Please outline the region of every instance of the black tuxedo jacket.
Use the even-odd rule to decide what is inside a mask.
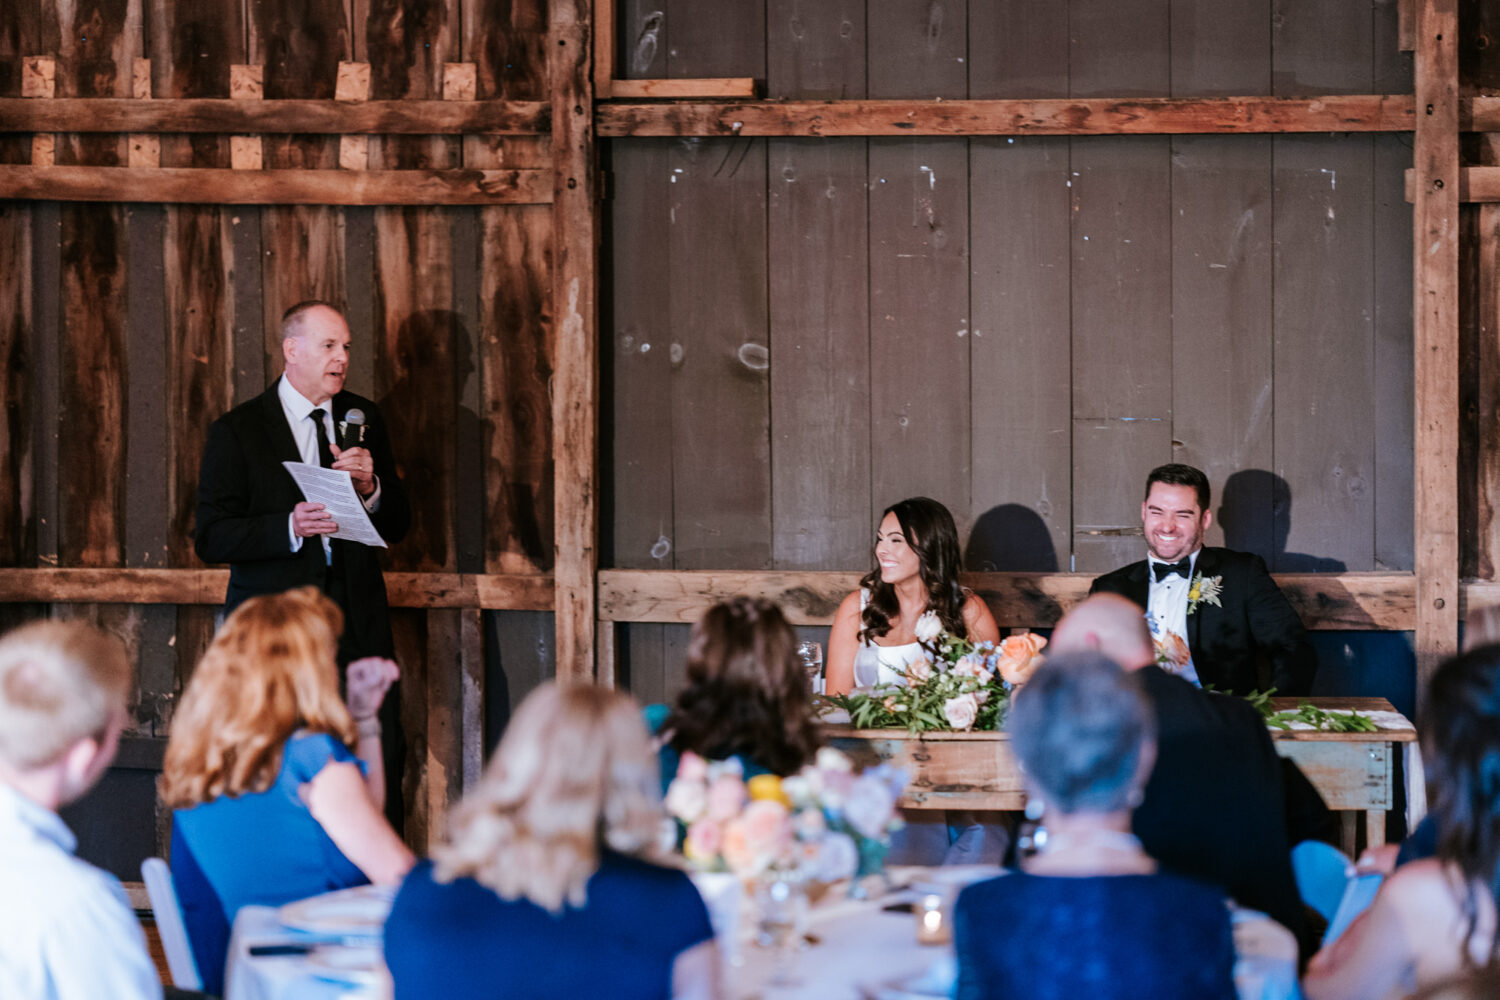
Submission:
[[[1310,694],[1317,659],[1298,616],[1270,576],[1260,556],[1205,546],[1200,552],[1193,572],[1206,578],[1222,576],[1220,607],[1202,601],[1187,618],[1187,639],[1199,680],[1217,690],[1244,695],[1260,688],[1256,653],[1264,653],[1272,667],[1271,684],[1281,696],[1304,696]],[[1147,608],[1150,569],[1146,559],[1094,579],[1090,593],[1116,593]]]
[[[1291,930],[1309,956],[1317,943],[1305,940],[1308,930],[1292,867],[1285,813],[1282,766],[1260,714],[1242,699],[1202,691],[1151,665],[1137,672],[1143,689],[1154,708],[1158,730],[1158,756],[1141,804],[1133,814],[1133,828],[1148,853],[1169,869],[1219,887],[1242,906],[1262,911]]]
[[[302,460],[278,396],[279,378],[268,390],[219,418],[210,428],[200,473],[194,550],[205,563],[230,563],[231,573],[225,604],[226,613],[251,596],[279,592],[305,585],[318,586],[337,598],[345,615],[345,633],[340,648],[341,659],[393,654],[387,599],[376,548],[335,539],[333,565],[327,565],[320,539],[308,538],[297,552],[290,551],[289,514],[304,497],[281,462]],[[387,545],[396,543],[407,533],[411,516],[408,498],[396,469],[382,416],[373,401],[342,391],[331,399],[334,427],[352,407],[362,409],[367,419],[365,439],[380,486],[380,505],[370,518]]]

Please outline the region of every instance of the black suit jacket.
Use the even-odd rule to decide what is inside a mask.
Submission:
[[[346,619],[340,659],[393,654],[387,599],[376,548],[334,539],[335,558],[329,567],[318,539],[306,539],[298,552],[291,552],[288,522],[293,507],[304,498],[282,462],[302,460],[278,396],[279,379],[265,392],[219,418],[210,428],[200,473],[195,548],[203,562],[230,564],[231,572],[225,607],[227,613],[249,597],[313,584],[338,596]],[[350,392],[340,392],[330,401],[335,427],[351,407],[364,410],[367,421],[365,439],[380,486],[380,504],[370,518],[388,545],[404,538],[410,523],[410,505],[393,459],[389,439],[379,410],[373,402]]]
[[[1219,887],[1240,904],[1266,913],[1292,931],[1306,950],[1307,923],[1293,874],[1284,808],[1281,764],[1260,714],[1242,699],[1206,692],[1153,666],[1138,671],[1142,687],[1154,707],[1158,729],[1158,754],[1141,806],[1134,811],[1133,828],[1147,852],[1167,868]]]
[[[1200,601],[1195,611],[1187,616],[1188,642],[1200,682],[1221,691],[1244,695],[1260,688],[1256,653],[1265,653],[1272,667],[1271,684],[1281,696],[1304,696],[1310,693],[1317,660],[1298,616],[1270,576],[1260,556],[1221,548],[1203,547],[1193,571],[1207,578],[1222,576],[1221,607]],[[1150,570],[1146,559],[1094,579],[1090,593],[1118,593],[1143,607],[1147,607]]]

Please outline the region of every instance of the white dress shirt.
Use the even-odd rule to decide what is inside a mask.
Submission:
[[[1174,633],[1181,638],[1186,647],[1188,638],[1187,622],[1188,595],[1200,548],[1191,553],[1189,575],[1185,578],[1175,573],[1169,574],[1160,581],[1156,580],[1155,566],[1163,562],[1148,554],[1148,592],[1147,615],[1153,638],[1158,638],[1168,633]],[[1199,687],[1202,683],[1197,674],[1189,653],[1187,663],[1179,670],[1170,670]]]
[[[0,997],[28,1000],[162,1000],[162,986],[147,951],[142,927],[129,906],[122,887],[114,877],[74,857],[75,837],[56,814],[0,783],[0,901]]]
[[[303,462],[315,466],[320,465],[316,431],[312,418],[312,411],[319,408],[323,411],[322,421],[327,439],[331,443],[335,441],[331,400],[318,407],[297,391],[283,375],[279,380],[278,396]],[[360,498],[367,510],[372,512],[379,507],[380,487],[376,476],[374,490],[369,496]],[[290,514],[288,524],[292,552],[299,552],[304,538],[295,534]],[[325,551],[325,559],[331,562],[331,541],[324,535],[322,541]]]

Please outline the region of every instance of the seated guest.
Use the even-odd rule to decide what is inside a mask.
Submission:
[[[1306,956],[1315,950],[1293,874],[1285,817],[1282,766],[1260,714],[1243,699],[1205,692],[1156,666],[1152,640],[1139,606],[1118,595],[1104,594],[1088,598],[1062,618],[1050,641],[1048,653],[1099,652],[1135,673],[1156,719],[1157,761],[1131,825],[1149,855],[1170,869],[1214,885],[1244,907],[1266,913],[1296,935]]]
[[[1271,661],[1270,685],[1285,696],[1310,694],[1317,660],[1301,621],[1257,555],[1202,545],[1204,535],[1212,522],[1210,485],[1205,473],[1191,466],[1175,463],[1157,467],[1148,474],[1141,516],[1148,557],[1095,579],[1090,593],[1117,593],[1144,607],[1166,669],[1196,684],[1211,684],[1216,690],[1245,695],[1261,687],[1257,665],[1258,656]]]
[[[1309,998],[1395,998],[1491,964],[1497,952],[1497,899],[1500,895],[1500,645],[1489,645],[1466,652],[1441,666],[1431,681],[1421,726],[1437,839],[1436,856],[1401,865],[1382,885],[1372,905],[1334,942],[1312,959],[1303,984]]]
[[[846,694],[854,685],[904,684],[908,662],[923,655],[919,640],[933,638],[938,628],[973,642],[999,641],[999,630],[984,600],[958,584],[961,559],[957,530],[950,512],[938,501],[919,497],[900,501],[886,509],[875,534],[875,566],[861,581],[859,590],[848,595],[837,609],[830,634],[826,688],[829,694]],[[856,662],[869,664],[857,677]]]
[[[717,996],[717,954],[705,905],[686,873],[645,861],[662,825],[654,759],[636,704],[626,695],[587,685],[548,686],[533,692],[518,709],[478,784],[453,811],[448,839],[410,873],[396,898],[384,932],[385,959],[400,1000],[609,997],[620,999]]]
[[[25,626],[0,639],[0,901],[0,997],[30,1000],[160,1000],[163,990],[146,948],[143,933],[116,878],[74,857],[75,839],[56,811],[86,793],[114,758],[125,716],[132,671],[120,641],[78,623],[46,622]]]
[[[277,905],[353,885],[398,882],[415,860],[381,814],[384,787],[377,711],[397,672],[395,664],[377,657],[353,662],[347,670],[348,706],[339,696],[335,658],[342,617],[335,603],[313,587],[248,599],[227,618],[189,680],[172,728],[161,781],[162,800],[175,811],[170,860],[195,956],[207,992],[221,989],[229,927],[240,908],[248,904]]]
[[[955,941],[959,964],[958,1000],[1025,997],[1031,1000],[1054,998],[1234,998],[1234,946],[1229,912],[1220,889],[1159,869],[1131,831],[1131,808],[1140,801],[1155,755],[1153,712],[1135,680],[1109,659],[1094,652],[1050,656],[1014,701],[1008,721],[1012,747],[1025,774],[1028,795],[1042,802],[1046,837],[1025,869],[965,888],[955,907]]]
[[[661,762],[664,789],[675,774],[680,754],[689,751],[710,760],[738,757],[748,776],[766,772],[789,776],[811,761],[819,744],[808,680],[796,652],[797,637],[777,606],[768,600],[741,597],[717,603],[694,625],[687,650],[687,685],[668,712],[664,706],[649,706],[646,718],[662,736]]]

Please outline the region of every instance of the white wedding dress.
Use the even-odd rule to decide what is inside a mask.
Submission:
[[[879,669],[875,686],[906,686],[905,672],[913,661],[924,658],[925,654],[919,642],[894,645],[877,645],[862,638],[855,658],[855,680],[858,685],[861,675],[861,663],[867,657],[874,656],[878,659]],[[869,588],[861,588],[861,615],[869,603]]]

